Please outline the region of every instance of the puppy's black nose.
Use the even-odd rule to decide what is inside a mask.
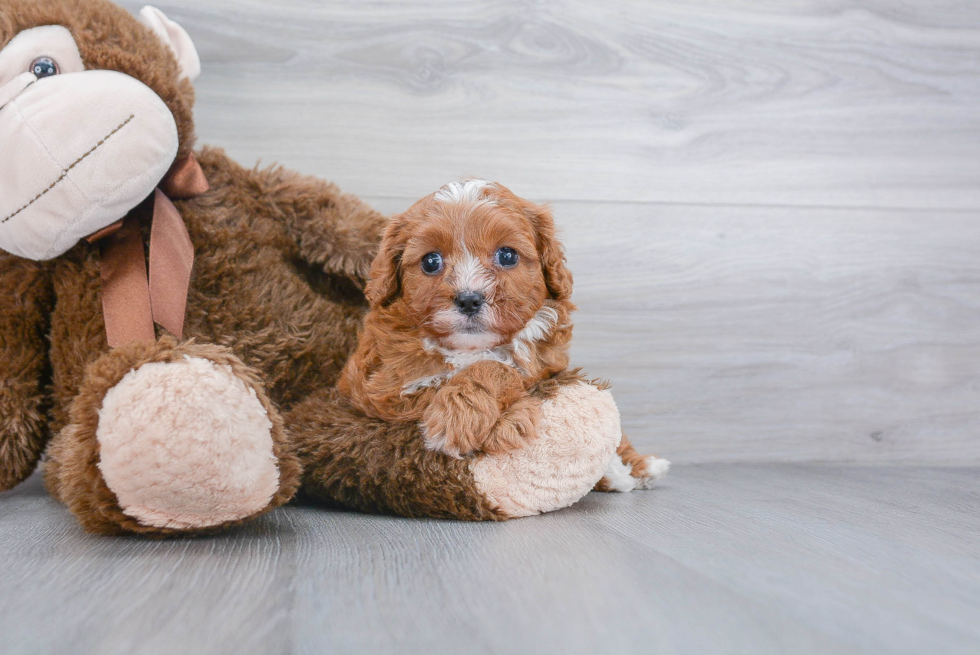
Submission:
[[[468,316],[472,316],[479,312],[481,307],[485,302],[485,297],[481,292],[465,291],[456,295],[454,301],[460,312]]]

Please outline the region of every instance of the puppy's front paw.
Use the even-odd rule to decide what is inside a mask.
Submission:
[[[525,446],[537,437],[541,418],[541,405],[539,400],[531,397],[523,397],[516,401],[505,411],[491,431],[481,450],[492,455],[512,452]]]
[[[500,416],[499,406],[495,398],[484,392],[478,392],[469,387],[446,386],[438,392],[424,414],[421,426],[426,446],[430,449],[443,452],[448,455],[458,458],[480,449]]]

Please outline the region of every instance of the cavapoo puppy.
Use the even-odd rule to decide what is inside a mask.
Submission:
[[[345,367],[338,388],[364,414],[387,421],[420,422],[427,447],[458,458],[475,452],[498,453],[519,449],[537,436],[541,402],[527,391],[559,375],[576,375],[568,370],[572,281],[549,209],[523,200],[499,184],[472,179],[451,184],[424,198],[389,222],[366,291],[370,306],[358,348]],[[618,453],[596,489],[625,491],[647,486],[667,472],[669,461],[638,455],[624,435]]]

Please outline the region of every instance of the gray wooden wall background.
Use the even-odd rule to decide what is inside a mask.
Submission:
[[[467,1],[167,0],[158,5],[187,28],[203,56],[197,115],[200,142],[222,146],[244,164],[276,162],[329,179],[391,213],[463,174],[494,178],[531,199],[553,203],[576,277],[576,363],[613,381],[627,431],[638,445],[680,462],[740,461],[980,462],[980,3],[946,0],[786,0]]]

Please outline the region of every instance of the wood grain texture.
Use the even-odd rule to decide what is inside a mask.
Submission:
[[[719,464],[683,467],[660,489],[623,495],[593,494],[566,511],[497,525],[411,520],[328,511],[312,507],[288,507],[234,533],[209,539],[159,542],[84,536],[66,511],[44,493],[38,477],[0,498],[0,651],[6,655],[50,653],[236,653],[599,653],[909,653],[970,654],[980,642],[980,514],[980,469]]]
[[[200,47],[205,71],[199,82],[198,128],[204,141],[226,145],[240,161],[274,161],[334,180],[360,195],[418,197],[465,173],[520,183],[529,195],[544,199],[978,209],[980,201],[980,5],[951,0],[923,3],[905,0],[718,1],[619,0],[615,2],[503,0],[362,1],[168,0],[160,6],[185,25]]]

